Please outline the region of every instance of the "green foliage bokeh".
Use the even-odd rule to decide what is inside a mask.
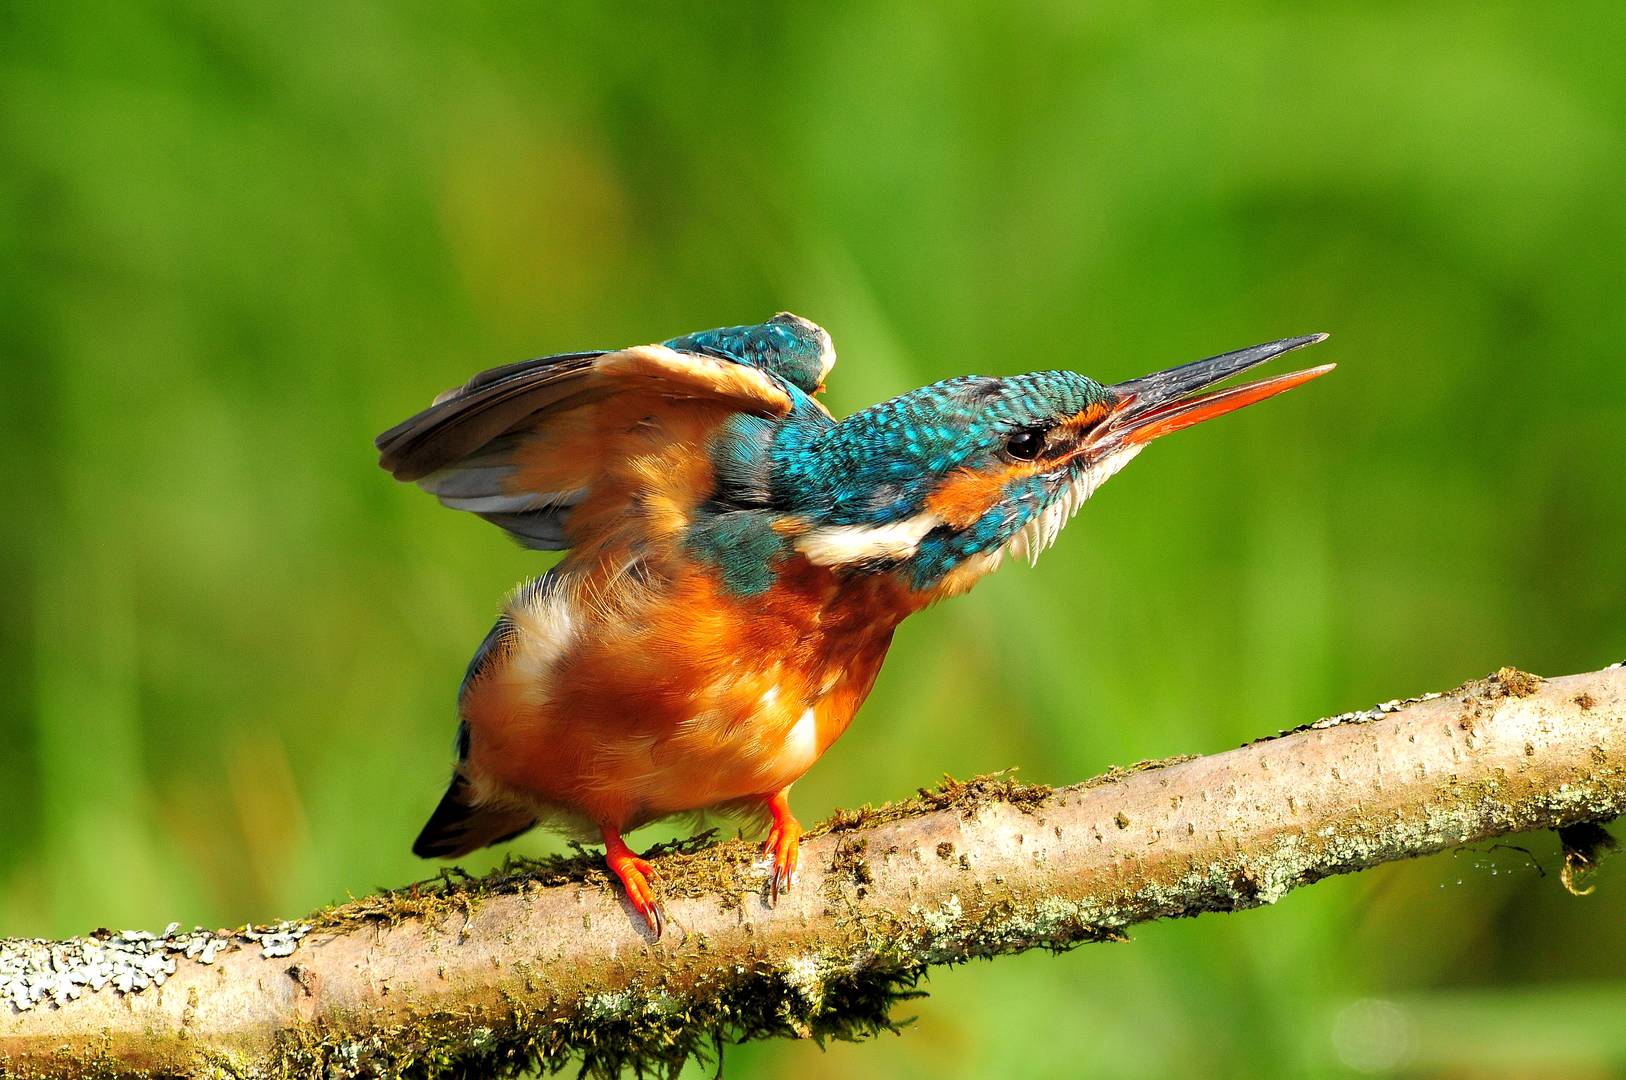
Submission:
[[[446,779],[455,682],[507,589],[548,561],[377,471],[369,438],[479,368],[551,351],[638,342],[794,309],[831,329],[842,357],[828,397],[837,414],[943,376],[1068,366],[1108,380],[1270,338],[1326,329],[1336,374],[1276,402],[1161,444],[1097,496],[1035,571],[1016,567],[905,626],[876,693],[849,734],[796,789],[801,815],[903,795],[937,777],[1018,765],[1025,780],[1065,783],[1137,759],[1225,749],[1277,727],[1478,676],[1506,662],[1557,675],[1626,657],[1626,304],[1626,30],[1613,4],[1217,5],[728,5],[636,11],[590,6],[178,3],[11,5],[0,15],[0,538],[1,936],[272,918],[427,873],[406,849]],[[1263,911],[1141,928],[1132,942],[938,973],[905,1036],[859,1047],[759,1046],[731,1053],[729,1075],[1286,1075],[1373,1072],[1600,1075],[1626,1066],[1626,879],[1605,867],[1597,895],[1575,900],[1558,888],[1552,838],[1526,838],[1531,854],[1487,848],[1324,883]]]

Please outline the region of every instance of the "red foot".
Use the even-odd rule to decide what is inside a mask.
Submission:
[[[630,850],[615,830],[604,828],[607,866],[618,878],[632,907],[642,915],[656,939],[661,938],[664,928],[664,920],[661,908],[651,885],[657,874],[650,863]]]
[[[772,853],[774,866],[770,884],[770,904],[776,904],[780,893],[789,891],[796,879],[796,870],[799,858],[799,847],[803,829],[788,807],[788,788],[777,793],[769,799],[768,806],[773,819],[771,827],[762,849],[764,853]]]

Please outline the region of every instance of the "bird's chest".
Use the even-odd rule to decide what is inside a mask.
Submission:
[[[632,818],[648,818],[780,790],[800,777],[845,730],[875,682],[897,623],[908,612],[904,592],[870,582],[841,581],[829,571],[797,560],[779,572],[772,587],[754,596],[740,596],[705,568],[685,565],[654,585],[644,601],[621,608],[612,619],[594,622],[592,600],[584,593],[573,603],[579,631],[538,682],[532,684],[537,709],[520,718],[520,725],[545,736],[546,753],[517,753],[511,769],[532,778],[531,789],[578,788],[584,801],[596,790],[627,799]]]
[[[907,612],[900,593],[865,582],[841,581],[828,571],[802,563],[781,573],[774,586],[761,595],[741,599],[716,588],[706,574],[694,583],[692,593],[654,637],[683,672],[687,686],[676,697],[686,701],[662,748],[674,757],[720,764],[720,785],[771,791],[789,784],[807,770],[844,731],[874,685],[897,623]]]
[[[777,791],[798,779],[844,731],[875,683],[897,622],[915,606],[903,589],[872,580],[845,580],[799,559],[779,571],[771,588],[749,598],[729,590],[716,573],[686,562],[641,582],[642,593],[618,595],[579,581],[549,594],[550,610],[514,614],[521,633],[493,678],[478,680],[463,709],[474,732],[475,767],[505,786],[626,823]]]

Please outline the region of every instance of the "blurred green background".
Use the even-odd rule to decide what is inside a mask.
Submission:
[[[7,4],[0,11],[0,533],[1,935],[270,918],[429,873],[406,849],[446,780],[456,681],[509,586],[548,562],[376,470],[370,437],[478,369],[548,351],[639,342],[792,309],[828,326],[842,355],[828,398],[838,414],[943,376],[1069,366],[1109,380],[1273,337],[1327,329],[1337,374],[1278,402],[1161,444],[1095,499],[1037,570],[1014,568],[907,625],[860,721],[797,789],[804,820],[956,775],[1018,765],[1028,781],[1068,782],[1138,758],[1222,750],[1276,728],[1517,665],[1555,675],[1626,657],[1626,196],[1626,30],[1618,4],[1225,5],[707,5],[645,12],[550,4],[373,5]],[[761,1045],[730,1052],[729,1075],[980,1077],[994,1075],[1619,1075],[1626,1065],[1626,873],[1606,867],[1593,897],[1562,892],[1552,837],[1529,837],[1530,853],[1486,848],[1323,883],[1262,911],[1139,928],[1132,943],[939,971],[904,1036],[855,1046]]]

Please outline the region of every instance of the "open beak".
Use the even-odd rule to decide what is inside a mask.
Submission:
[[[1329,364],[1218,390],[1203,391],[1221,381],[1282,354],[1325,340],[1328,334],[1322,333],[1275,341],[1178,366],[1107,387],[1119,399],[1098,430],[1098,439],[1122,445],[1139,445],[1282,393],[1331,371],[1336,365]]]

